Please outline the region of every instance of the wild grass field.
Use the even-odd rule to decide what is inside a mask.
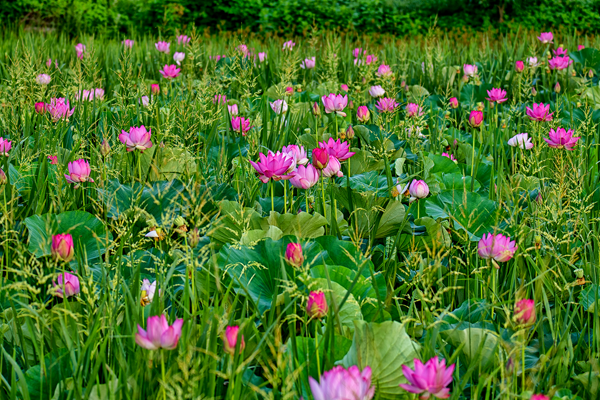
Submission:
[[[483,34],[445,36],[435,33],[400,40],[384,35],[374,40],[321,31],[304,38],[182,34],[166,37],[83,36],[74,41],[63,35],[19,32],[3,32],[0,48],[0,399],[296,399],[313,400],[426,399],[598,399],[600,382],[599,241],[600,42],[596,37],[522,32],[493,39]]]

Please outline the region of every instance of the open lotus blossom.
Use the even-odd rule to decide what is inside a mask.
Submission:
[[[534,145],[531,141],[531,138],[528,137],[528,133],[522,133],[514,136],[508,140],[508,145],[514,147],[519,147],[523,149],[529,150],[534,147]]]
[[[325,293],[321,291],[310,291],[307,303],[307,312],[309,317],[318,319],[322,318],[326,316],[328,312],[328,305],[326,300]]]
[[[142,284],[140,289],[141,291],[141,305],[144,306],[153,302],[154,296],[156,292],[157,282],[155,281],[152,282],[148,279],[143,279]],[[159,293],[160,296],[160,290]]]
[[[346,95],[343,96],[339,94],[334,94],[332,93],[327,96],[322,96],[322,102],[324,106],[326,114],[335,113],[345,118],[346,114],[343,110],[347,107],[348,101],[348,96]]]
[[[533,394],[530,398],[530,400],[549,400],[551,399],[547,396],[543,394]]]
[[[530,299],[523,299],[518,301],[517,301],[514,307],[514,318],[518,324],[528,326],[534,324],[536,320],[535,304],[534,300]]]
[[[299,189],[308,189],[312,187],[319,182],[319,172],[313,165],[309,164],[305,166],[300,165],[294,170],[293,175],[289,180],[291,184],[295,187]]]
[[[552,32],[542,32],[538,38],[543,44],[552,43],[553,39],[553,35]]]
[[[442,155],[444,157],[448,158],[452,161],[456,163],[457,163],[457,159],[454,156],[454,155],[443,152]]]
[[[128,39],[126,39],[122,41],[122,44],[126,47],[132,49],[134,45],[134,40]]]
[[[262,63],[266,61],[267,59],[267,53],[265,52],[259,52],[258,55],[259,62]]]
[[[524,68],[524,64],[523,61],[516,61],[515,66],[516,73],[517,72],[523,72]]]
[[[52,155],[48,155],[47,158],[51,165],[58,165],[58,161],[57,156]]]
[[[288,50],[291,51],[295,45],[295,44],[292,40],[284,42],[282,51],[283,50],[284,51]]]
[[[227,106],[229,114],[232,116],[237,116],[239,113],[239,109],[237,104],[232,104],[234,105],[229,105]]]
[[[5,139],[0,136],[0,155],[3,155],[7,157],[9,156],[9,153],[12,147],[12,141]]]
[[[472,110],[469,116],[469,124],[473,127],[475,128],[480,127],[483,123],[483,113],[484,112],[476,110]]]
[[[189,43],[191,40],[191,38],[186,35],[179,35],[177,38],[178,43],[179,45],[183,44],[184,45],[189,44]]]
[[[154,44],[157,51],[162,52],[168,54],[170,51],[170,42],[160,41]]]
[[[478,253],[481,258],[486,259],[492,259],[498,262],[505,262],[510,260],[514,255],[518,247],[515,241],[511,241],[510,237],[505,236],[502,234],[497,234],[487,233],[478,241]]]
[[[175,52],[173,58],[177,65],[181,65],[181,63],[185,58],[185,53],[181,52]]]
[[[475,76],[477,73],[477,66],[475,65],[464,64],[463,67],[463,71],[466,76],[471,77]]]
[[[553,117],[553,113],[549,113],[550,104],[545,105],[542,103],[533,103],[533,108],[526,107],[526,113],[528,117],[532,120],[539,121],[551,121]]]
[[[248,131],[252,128],[250,119],[248,119],[241,117],[238,116],[231,119],[231,123],[233,131],[240,133],[244,136],[245,136]]]
[[[238,345],[238,337],[242,337],[239,344],[239,350],[241,354],[245,346],[244,336],[239,334],[240,326],[227,326],[224,333],[223,337],[223,341],[224,351],[231,355],[235,355],[235,350]]]
[[[38,102],[34,105],[36,113],[41,114],[43,114],[46,110],[46,104],[43,102]]]
[[[458,99],[455,97],[453,97],[449,99],[449,103],[450,107],[454,109],[458,108],[459,104]]]
[[[288,105],[286,101],[282,99],[278,99],[273,102],[269,103],[273,111],[278,115],[282,113],[286,114],[285,113],[288,111]]]
[[[379,99],[375,107],[382,113],[390,113],[394,111],[399,105],[394,98],[382,98],[380,99]]]
[[[343,176],[343,172],[341,170],[341,164],[339,160],[335,157],[330,155],[329,158],[327,166],[323,168],[322,173],[324,177],[331,178],[337,176],[337,177],[341,177]]]
[[[69,174],[64,175],[66,179],[69,183],[74,183],[77,189],[81,183],[86,182],[95,182],[90,178],[91,170],[90,166],[87,160],[79,159],[68,163],[68,168]]]
[[[47,74],[39,74],[36,78],[36,82],[41,85],[48,85],[51,81],[51,76]]]
[[[308,58],[307,58],[301,62],[300,67],[303,69],[311,69],[315,68],[316,64],[316,57],[312,56],[314,57]]]
[[[371,86],[370,90],[369,88],[369,93],[372,97],[376,98],[377,97],[381,97],[385,94],[385,90],[379,85],[375,85],[377,86]]]
[[[249,161],[259,175],[259,179],[264,183],[268,183],[272,179],[275,181],[290,179],[293,175],[287,173],[294,164],[294,158],[285,153],[280,152],[274,153],[270,150],[266,155],[261,152],[259,156],[260,159],[258,163],[251,160]]]
[[[554,55],[557,56],[567,56],[568,54],[568,50],[562,47],[558,47],[557,49],[553,50]]]
[[[86,47],[84,44],[80,43],[75,46],[76,53],[77,51],[77,56],[78,58],[83,59],[85,51],[86,51]]]
[[[57,280],[53,284],[55,291],[57,297],[63,298],[67,298],[75,295],[80,293],[80,285],[79,280],[77,276],[66,272],[63,273],[59,274]]]
[[[327,142],[320,142],[319,147],[326,150],[329,155],[334,157],[341,162],[346,160],[353,156],[356,152],[349,152],[349,143],[346,141],[342,142],[341,139],[334,140],[333,138],[329,138]]]
[[[426,182],[422,180],[413,180],[408,188],[409,193],[411,197],[411,200],[421,199],[426,198],[429,194],[429,188]]]
[[[285,255],[285,261],[292,266],[297,267],[297,268],[301,267],[304,262],[304,258],[301,244],[292,242],[287,244]]]
[[[563,128],[559,127],[555,130],[551,129],[549,133],[549,138],[544,138],[550,147],[560,149],[564,148],[572,152],[572,148],[577,144],[577,142],[581,137],[573,137],[574,131],[572,130],[566,130]]]
[[[380,77],[384,77],[393,75],[393,73],[389,65],[381,64],[378,68],[376,75]]]
[[[489,97],[485,98],[492,103],[497,102],[497,103],[501,103],[507,101],[506,95],[506,91],[498,88],[494,88],[490,90],[486,90]]]
[[[52,236],[51,250],[51,254],[52,258],[56,261],[65,262],[69,262],[73,259],[74,255],[74,246],[73,239],[71,234],[65,233],[67,234],[58,234]]]
[[[213,99],[213,104],[223,105],[227,104],[227,99],[226,95],[216,94]]]
[[[370,117],[370,112],[367,106],[359,106],[357,110],[357,120],[362,123],[365,123],[369,121]]]
[[[147,130],[143,125],[139,127],[130,127],[129,132],[122,130],[122,133],[118,137],[121,142],[126,145],[127,152],[138,150],[142,153],[147,149],[152,147],[153,145],[151,141],[151,130]]]
[[[289,145],[287,146],[283,146],[282,151],[284,153],[286,153],[294,158],[295,162],[295,165],[306,165],[309,160],[307,156],[307,152],[303,146],[293,145]]]
[[[455,368],[455,364],[446,367],[446,362],[443,358],[441,362],[437,356],[432,358],[424,364],[418,359],[414,359],[414,370],[405,365],[402,366],[404,377],[408,380],[409,384],[399,384],[401,388],[411,393],[419,394],[421,399],[428,399],[432,397],[440,399],[445,399],[450,397],[450,388],[448,388],[453,379],[452,375]]]
[[[71,116],[74,112],[74,108],[70,109],[69,101],[64,98],[52,98],[50,103],[46,104],[46,110],[49,114],[55,123],[61,119],[66,119]]]
[[[165,315],[147,317],[147,322],[146,331],[138,324],[138,331],[135,335],[135,342],[143,348],[150,350],[164,349],[168,350],[172,350],[176,348],[181,335],[182,328],[184,321],[183,319],[177,319],[170,327]]]
[[[537,57],[530,57],[526,59],[530,67],[536,67],[540,65],[542,63],[538,63],[538,61]]]
[[[178,77],[180,73],[181,69],[178,68],[174,65],[165,65],[162,70],[159,71],[163,77],[163,78],[168,79],[172,79]]]
[[[410,117],[414,117],[423,115],[423,113],[422,109],[418,104],[414,103],[408,103],[406,107],[406,116],[410,118]]]
[[[548,60],[548,64],[551,70],[562,70],[568,68],[573,62],[573,60],[568,56],[560,57],[562,56],[556,56],[551,59]]]
[[[371,400],[375,392],[375,388],[371,383],[371,378],[372,372],[370,367],[365,367],[362,372],[355,364],[347,369],[341,366],[337,366],[323,373],[318,382],[313,378],[309,376],[309,382],[312,394],[315,400]]]
[[[344,92],[349,92],[349,88],[348,85],[344,84],[341,84],[340,86],[341,90],[346,91]]]

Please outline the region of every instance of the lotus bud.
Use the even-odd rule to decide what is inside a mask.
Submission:
[[[160,88],[159,84],[152,84],[151,87],[151,93],[154,95],[160,94]]]
[[[368,122],[370,118],[370,112],[366,105],[365,107],[363,104],[363,106],[359,106],[357,110],[357,118],[359,122],[364,123]]]
[[[537,94],[536,88],[534,87],[532,87],[532,92],[531,90],[532,96],[536,96]]]
[[[57,234],[52,237],[51,252],[52,258],[56,261],[70,262],[74,256],[74,246],[72,236],[69,234]]]
[[[304,258],[301,243],[288,243],[285,254],[285,259],[287,263],[295,267],[301,267],[304,261]]]
[[[312,112],[315,117],[320,116],[321,114],[319,104],[316,102],[314,102],[312,106]]]
[[[555,87],[554,85],[554,90],[556,94],[560,93],[561,89],[559,82],[556,82]]]
[[[524,65],[523,61],[516,61],[515,66],[515,68],[516,72],[521,73],[524,69]]]
[[[42,114],[45,112],[46,104],[43,102],[38,102],[36,103],[35,104],[35,109],[36,113],[41,114]]]
[[[583,278],[584,274],[584,273],[583,269],[578,269],[574,270],[574,271],[576,278],[580,279]]]
[[[449,99],[449,103],[450,107],[454,109],[458,108],[459,105],[458,100],[456,97],[453,97]]]
[[[534,324],[536,320],[535,305],[534,300],[528,299],[522,299],[515,304],[514,311],[514,318],[518,324],[526,326]]]
[[[352,139],[355,137],[355,133],[351,125],[347,128],[346,133],[347,138],[351,140]]]
[[[470,114],[469,119],[469,123],[470,123],[472,127],[476,128],[481,126],[483,122],[483,115],[482,111],[473,110]]]
[[[100,153],[105,157],[109,154],[111,147],[107,140],[105,139],[104,138],[100,146]]]
[[[225,332],[223,336],[223,341],[224,351],[230,355],[234,355],[238,340],[238,336],[241,336],[241,341],[239,345],[240,354],[245,347],[245,343],[243,335],[239,335],[239,326],[227,326]]]
[[[308,315],[312,318],[320,319],[327,315],[328,310],[328,306],[325,295],[322,291],[311,291],[307,303],[307,311]]]
[[[593,78],[594,75],[593,70],[590,69],[588,72],[588,76],[589,78]]]
[[[188,236],[188,242],[191,248],[195,248],[198,244],[200,240],[200,234],[198,228],[197,229],[196,227],[191,230],[189,235]]]
[[[329,156],[327,151],[328,150],[319,148],[315,148],[312,153],[312,163],[314,167],[320,170],[321,170],[327,166],[329,160]]]

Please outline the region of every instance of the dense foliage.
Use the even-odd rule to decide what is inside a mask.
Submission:
[[[363,33],[389,33],[397,35],[410,35],[423,34],[432,26],[437,17],[437,26],[443,29],[463,29],[481,31],[493,30],[500,32],[516,31],[520,26],[536,30],[559,29],[595,32],[600,29],[600,2],[596,0],[502,0],[498,1],[484,0],[269,0],[110,0],[103,1],[89,0],[0,0],[0,21],[14,23],[18,21],[28,27],[54,28],[74,35],[79,32],[102,33],[128,32],[173,34],[177,30],[193,26],[218,30],[235,30],[247,28],[257,31],[278,31],[286,34],[310,31],[313,25],[323,28],[347,30]]]
[[[296,43],[273,36],[267,41],[191,33],[187,36],[134,39],[83,36],[73,43],[66,35],[6,32],[0,48],[0,399],[340,399],[414,399],[418,392],[451,399],[591,399],[599,397],[599,358],[600,170],[599,166],[600,114],[600,42],[593,37],[509,35],[493,41],[487,35],[429,36],[406,39],[356,42],[329,31]]]

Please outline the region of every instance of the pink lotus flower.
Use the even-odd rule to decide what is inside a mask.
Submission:
[[[239,345],[239,349],[240,353],[242,352],[245,347],[244,335],[239,335],[239,331],[240,327],[238,326],[227,326],[225,332],[223,336],[223,341],[224,351],[230,355],[234,355],[236,347],[238,343],[238,336],[241,336],[241,341]]]
[[[369,90],[369,94],[374,98],[383,96],[385,94],[385,90],[379,85],[375,85],[377,86],[371,86],[371,88]]]
[[[50,58],[49,57],[46,63],[46,65],[49,69],[51,67],[52,63],[52,59]]]
[[[531,120],[540,121],[551,121],[553,117],[552,118],[553,113],[549,113],[550,104],[545,105],[542,103],[536,104],[538,103],[533,103],[533,109],[526,106],[526,112],[528,116]]]
[[[516,72],[520,73],[521,72],[524,70],[524,65],[523,61],[516,61],[515,66],[515,68]]]
[[[486,90],[489,97],[485,98],[492,103],[497,102],[497,103],[501,103],[507,101],[506,95],[506,91],[498,88],[494,88],[490,90]]]
[[[530,399],[531,400],[549,400],[551,399],[547,396],[543,394],[533,394]]]
[[[80,43],[75,46],[75,49],[77,53],[77,57],[81,59],[83,59],[85,51],[86,51],[86,46],[81,43]]]
[[[380,77],[385,77],[393,75],[393,73],[389,65],[381,64],[379,67],[377,72],[376,75]]]
[[[5,139],[0,136],[0,155],[3,155],[7,157],[9,156],[9,151],[11,150],[12,146],[12,141],[10,141],[7,139]]]
[[[554,55],[557,56],[564,56],[568,55],[568,50],[562,47],[558,47],[557,49],[553,50]]]
[[[505,262],[510,260],[514,255],[518,247],[515,241],[511,241],[510,238],[501,234],[495,234],[489,233],[483,235],[478,244],[478,253],[481,258],[486,259],[492,259],[498,262]]]
[[[162,70],[159,71],[163,77],[163,78],[167,79],[171,79],[175,78],[179,76],[181,70],[174,65],[165,65]]]
[[[240,44],[236,49],[243,57],[248,57],[250,52],[249,51],[248,47],[244,44]]]
[[[46,108],[46,104],[42,102],[36,102],[34,108],[35,106],[35,110],[38,114],[42,114],[45,112]]]
[[[231,119],[231,123],[233,131],[240,133],[244,136],[245,136],[248,131],[252,128],[250,119],[248,119],[241,117],[238,116]]]
[[[437,356],[432,358],[424,364],[418,359],[414,359],[414,370],[410,369],[406,364],[402,366],[404,377],[408,380],[409,384],[399,384],[401,388],[411,393],[420,394],[420,399],[428,399],[432,396],[439,399],[445,399],[450,397],[450,388],[446,387],[452,382],[453,378],[452,374],[455,368],[455,363],[446,368],[446,360],[440,362]]]
[[[560,56],[556,56],[549,60],[548,59],[548,64],[551,70],[562,70],[567,68],[574,62],[567,56],[562,57]]]
[[[472,110],[469,117],[469,122],[471,126],[476,128],[481,126],[483,122],[483,112],[475,110]]]
[[[75,295],[80,293],[80,285],[78,277],[67,272],[65,272],[58,275],[57,281],[53,283],[55,290],[56,296],[63,298],[67,298]]]
[[[408,103],[406,107],[406,117],[410,117],[409,118],[423,115],[422,109],[418,104],[414,103]]]
[[[315,68],[316,64],[316,57],[313,56],[312,58],[306,58],[305,60],[301,62],[300,67],[303,69],[311,69]]]
[[[306,165],[308,162],[307,152],[303,146],[293,145],[289,145],[282,148],[282,152],[287,154],[294,158],[295,165]]]
[[[341,96],[340,94],[336,95],[332,93],[328,96],[322,96],[322,100],[325,110],[327,114],[335,112],[337,114],[345,118],[346,114],[343,110],[348,105],[348,95]]]
[[[410,195],[413,200],[425,198],[429,195],[429,188],[426,182],[422,180],[413,180],[410,185],[408,189]]]
[[[552,43],[553,39],[553,34],[550,32],[542,32],[538,38],[543,44]]]
[[[159,316],[152,316],[147,318],[147,330],[145,330],[138,324],[138,333],[135,334],[135,342],[143,348],[150,350],[164,349],[168,350],[172,350],[176,348],[180,337],[184,320],[182,319],[177,319],[170,327],[164,314]]]
[[[221,59],[223,59],[227,57],[224,55],[216,55],[214,56],[209,56],[209,59],[214,60],[216,61],[214,62],[218,62]]]
[[[475,65],[464,64],[463,67],[464,74],[469,77],[472,77],[476,75],[477,73],[477,66]]]
[[[186,35],[179,35],[177,38],[178,44],[181,45],[181,44],[186,45],[191,41],[191,38]]]
[[[519,147],[523,149],[529,150],[534,147],[534,145],[531,141],[531,138],[528,137],[528,133],[522,133],[514,136],[510,139],[508,141],[508,145],[512,147]]]
[[[337,366],[323,373],[318,383],[314,378],[309,376],[309,382],[312,394],[315,400],[370,400],[374,397],[375,388],[371,383],[371,368],[367,366],[361,372],[357,366],[352,366],[346,369],[341,366]]]
[[[279,152],[274,153],[270,150],[267,155],[259,153],[260,162],[249,161],[259,175],[259,179],[264,183],[268,183],[270,179],[277,181],[290,179],[293,175],[288,175],[288,172],[294,163],[294,159],[286,153]]]
[[[52,155],[48,155],[47,158],[51,165],[57,165],[58,163],[58,161],[57,156]]]
[[[292,40],[284,42],[282,51],[283,50],[284,51],[288,50],[291,51],[295,45],[295,44]]]
[[[453,97],[449,99],[449,103],[450,107],[454,109],[458,108],[459,104],[458,99],[455,97]]]
[[[536,320],[535,304],[534,300],[528,299],[523,299],[516,302],[514,309],[514,317],[517,322],[521,325],[525,325],[526,326],[534,324]]]
[[[273,102],[269,103],[273,111],[278,115],[282,113],[286,113],[288,109],[288,106],[285,100],[279,99]]]
[[[364,53],[362,48],[356,48],[353,50],[353,54],[354,58],[358,58],[359,57],[363,54],[367,54],[365,50]]]
[[[359,122],[364,123],[368,122],[370,118],[370,112],[367,106],[359,106],[357,110],[357,118]]]
[[[286,87],[285,91],[286,95],[293,95],[294,93],[294,88],[292,87]]]
[[[454,157],[455,156],[444,152],[443,151],[442,156],[448,158],[452,161],[456,163],[457,161],[458,160]]]
[[[326,167],[329,161],[329,155],[327,150],[322,148],[315,148],[312,152],[312,164],[316,169],[321,170]]]
[[[382,98],[380,99],[379,99],[375,107],[382,113],[390,113],[394,111],[399,105],[394,98]]]
[[[47,74],[39,74],[36,78],[36,82],[41,85],[47,85],[49,84],[51,80],[51,76]]]
[[[81,183],[86,182],[95,182],[90,178],[91,170],[90,166],[87,160],[79,159],[68,163],[68,167],[69,175],[65,174],[64,176],[69,183],[74,183],[77,189]]]
[[[158,51],[167,54],[170,52],[170,42],[160,41],[156,43],[155,42],[155,47],[157,50]]]
[[[185,58],[185,53],[181,52],[175,52],[173,58],[177,65],[181,65],[181,63]]]
[[[133,49],[134,42],[135,41],[130,39],[126,39],[122,41],[122,44],[126,47],[131,49],[132,47]]]
[[[259,62],[262,63],[267,60],[267,53],[265,52],[259,52],[258,55]]]
[[[159,84],[151,84],[151,93],[154,95],[160,94],[160,88]]]
[[[299,189],[308,189],[318,183],[319,177],[319,172],[313,165],[309,164],[306,166],[300,165],[294,170],[293,175],[290,179],[290,183],[295,187]]]
[[[142,153],[147,149],[152,147],[153,145],[151,141],[151,130],[147,130],[143,125],[139,127],[131,127],[129,132],[122,130],[122,133],[118,137],[121,142],[126,145],[127,152],[138,150]]]
[[[583,45],[578,45],[578,51],[580,51],[584,49],[586,47]]]
[[[238,105],[236,104],[232,104],[234,105],[228,105],[228,111],[231,116],[237,116],[239,113]]]
[[[567,131],[563,128],[558,127],[556,130],[551,129],[549,133],[549,138],[544,138],[550,147],[560,149],[564,148],[572,152],[572,148],[577,144],[577,142],[581,137],[573,137],[574,131],[570,130]]]
[[[330,178],[335,176],[339,177],[343,177],[343,172],[341,170],[341,165],[339,160],[335,157],[330,155],[329,158],[327,166],[322,170],[322,173],[324,177]]]
[[[74,255],[74,245],[73,240],[71,234],[65,233],[67,234],[58,234],[52,236],[51,251],[52,258],[56,261],[69,262],[73,259]]]
[[[73,109],[69,109],[70,106],[69,101],[64,98],[52,98],[50,103],[46,105],[46,111],[49,113],[55,123],[61,119],[66,119],[71,116],[74,112],[74,107]]]
[[[366,65],[369,65],[373,63],[377,62],[377,57],[374,55],[367,55],[366,58]]]
[[[340,86],[341,90],[346,91],[344,92],[349,92],[349,87],[345,84],[341,84]]]
[[[215,95],[213,99],[213,104],[223,105],[227,104],[227,99],[226,95],[217,94],[219,95]]]
[[[144,107],[148,107],[150,103],[150,98],[147,96],[142,96],[139,101],[140,104]]]
[[[292,266],[297,267],[297,268],[301,267],[305,260],[303,254],[302,247],[300,243],[292,243],[287,244],[285,255],[285,261]]]
[[[349,152],[349,144],[347,141],[341,142],[341,139],[334,140],[333,138],[329,138],[327,142],[320,142],[319,147],[326,150],[327,154],[334,157],[341,162],[346,160],[353,156],[356,152]],[[314,149],[313,152],[314,155]]]
[[[320,319],[326,316],[328,312],[328,306],[325,295],[322,291],[311,291],[307,303],[307,312],[310,318]]]

